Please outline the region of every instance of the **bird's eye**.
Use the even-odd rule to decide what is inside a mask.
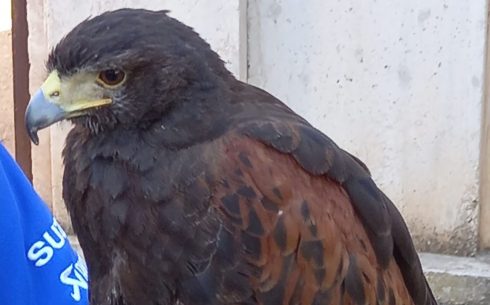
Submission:
[[[125,74],[123,71],[114,69],[107,69],[109,70],[104,70],[99,73],[97,79],[98,82],[102,85],[106,87],[114,87],[118,85],[123,82],[125,78]]]

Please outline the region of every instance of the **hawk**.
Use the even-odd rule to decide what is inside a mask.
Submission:
[[[61,120],[69,120],[75,125],[67,137],[64,158],[63,196],[88,264],[91,304],[173,304],[196,305],[255,304],[269,305],[288,304],[344,304],[430,305],[437,304],[425,278],[407,226],[395,206],[374,183],[366,166],[269,93],[234,78],[218,55],[191,28],[168,16],[167,12],[136,9],[119,9],[83,21],[56,45],[47,61],[48,78],[32,98],[26,112],[26,125],[31,139],[37,144],[37,131]]]

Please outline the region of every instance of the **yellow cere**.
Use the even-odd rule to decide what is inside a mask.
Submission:
[[[74,113],[88,109],[102,106],[110,104],[113,101],[109,98],[103,98],[102,89],[94,83],[92,74],[87,74],[81,73],[73,76],[67,79],[62,82],[57,71],[53,70],[49,75],[41,87],[45,99],[50,102],[56,104],[66,112],[70,113]]]
[[[61,87],[61,81],[58,75],[58,71],[52,71],[41,87],[43,94],[46,99],[50,99],[53,94],[53,93],[58,92],[58,95],[59,94]]]

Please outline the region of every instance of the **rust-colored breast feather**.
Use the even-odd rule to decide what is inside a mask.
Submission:
[[[399,248],[393,240],[392,226],[405,226],[398,213],[393,218],[385,204],[391,204],[375,186],[363,164],[338,148],[325,136],[308,126],[297,127],[271,123],[245,127],[242,134],[229,136],[224,142],[222,164],[218,166],[222,178],[214,196],[215,205],[228,225],[239,231],[246,265],[239,272],[249,275],[256,302],[263,305],[282,304],[436,304],[423,275],[406,227],[400,231],[407,235],[401,249],[414,261],[409,261],[409,268],[399,265],[394,254]],[[357,207],[362,204],[378,206]],[[368,194],[377,191],[381,194]]]

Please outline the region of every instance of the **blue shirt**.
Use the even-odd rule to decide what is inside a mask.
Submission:
[[[71,247],[66,234],[51,213],[18,166],[0,142],[0,304],[11,305],[83,305],[88,304],[87,270],[84,262]]]

